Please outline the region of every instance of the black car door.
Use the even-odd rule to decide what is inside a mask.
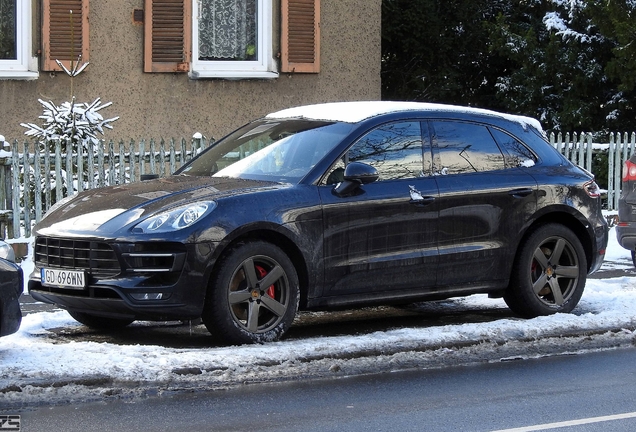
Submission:
[[[510,272],[522,228],[536,209],[537,183],[523,166],[534,163],[534,156],[522,144],[504,132],[479,124],[455,121],[431,121],[429,125],[433,144],[434,168],[439,189],[439,250],[440,258],[437,284],[441,288],[460,285],[462,289],[471,287],[504,287]],[[492,134],[499,136],[504,152],[499,147]]]
[[[435,284],[437,257],[437,186],[431,170],[432,158],[428,136],[423,141],[420,121],[404,121],[381,125],[369,132],[356,142],[332,169],[324,185],[319,187],[323,207],[324,241],[325,295],[362,294],[366,293],[374,295],[386,291],[395,295],[396,290],[411,290],[415,287],[428,287]],[[346,164],[354,161],[366,163],[376,168],[379,174],[379,180],[361,186],[350,196],[338,196],[334,191],[334,185]]]

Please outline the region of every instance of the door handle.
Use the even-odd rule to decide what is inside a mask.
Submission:
[[[415,199],[412,198],[409,202],[411,204],[418,206],[425,206],[430,204],[434,202],[435,201],[435,197],[431,196],[425,196],[427,197],[423,197]]]
[[[510,195],[516,198],[521,198],[526,197],[532,194],[533,193],[533,189],[529,188],[521,188],[517,189],[514,189],[508,192],[509,194]]]
[[[417,190],[415,186],[409,185],[410,200],[409,203],[418,206],[425,206],[431,204],[435,200],[435,196],[423,196],[421,192]]]

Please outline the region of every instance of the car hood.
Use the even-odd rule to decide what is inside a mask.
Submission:
[[[60,206],[49,211],[35,228],[36,234],[59,236],[85,235],[89,233],[95,236],[109,236],[163,210],[194,202],[216,200],[230,196],[285,187],[285,184],[275,182],[226,178],[182,176],[171,176],[166,178],[95,189],[82,192]]]

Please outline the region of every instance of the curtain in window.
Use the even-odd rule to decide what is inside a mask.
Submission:
[[[16,44],[16,25],[15,21],[16,11],[16,0],[0,0],[0,60],[17,59]]]
[[[257,58],[257,0],[201,0],[200,5],[200,10],[198,26],[199,36],[199,60],[252,60]]]

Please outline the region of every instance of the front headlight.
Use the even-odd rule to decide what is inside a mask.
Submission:
[[[161,233],[179,230],[192,225],[203,216],[213,210],[216,206],[215,202],[212,201],[208,202],[201,202],[175,208],[168,211],[157,214],[137,224],[133,229],[134,232],[149,233]]]

